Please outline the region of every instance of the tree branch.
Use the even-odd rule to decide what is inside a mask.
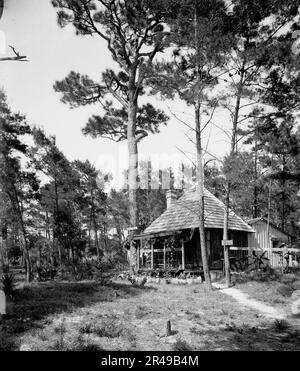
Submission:
[[[26,56],[22,56],[16,51],[14,47],[9,45],[9,46],[12,50],[15,55],[15,57],[8,57],[0,58],[0,61],[22,61],[20,62],[28,61]]]

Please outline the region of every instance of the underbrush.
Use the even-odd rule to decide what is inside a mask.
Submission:
[[[117,338],[121,336],[124,332],[124,328],[113,320],[105,320],[107,321],[103,321],[99,324],[95,324],[89,323],[84,324],[79,328],[79,332],[82,334],[94,334],[98,336],[98,337]]]

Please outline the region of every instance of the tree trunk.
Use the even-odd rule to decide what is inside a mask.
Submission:
[[[45,212],[45,216],[46,226],[45,231],[46,239],[47,237],[50,241],[50,229],[49,225],[50,227],[49,214],[47,208]]]
[[[38,276],[38,280],[41,281],[42,277],[41,276],[41,248],[40,243],[38,243],[37,250],[38,250],[37,253],[37,259],[36,264]]]
[[[240,75],[240,79],[238,85],[236,96],[236,101],[232,127],[231,142],[230,157],[232,160],[236,151],[237,139],[237,130],[238,126],[239,114],[241,103],[241,99],[243,90],[245,71],[246,60],[244,58],[242,65]],[[223,235],[223,239],[225,242],[228,238],[228,224],[230,204],[230,197],[231,185],[228,179],[226,187],[225,201],[224,218]],[[228,288],[231,283],[230,271],[229,248],[228,246],[224,245],[224,265],[226,280],[226,284]]]
[[[29,252],[29,248],[27,238],[27,234],[24,223],[22,210],[16,188],[14,184],[12,184],[13,192],[14,192],[14,196],[11,201],[14,209],[17,214],[19,221],[23,237],[23,241],[22,245],[23,249],[25,262],[26,272],[26,281],[28,284],[31,280],[32,274],[32,269],[30,257]]]
[[[258,161],[257,146],[257,142],[255,139],[255,152],[254,157],[255,155],[254,162],[254,183],[253,198],[254,196],[253,205],[253,218],[257,218],[258,216],[258,186],[257,188],[258,175],[257,165]]]
[[[59,266],[61,273],[62,271],[63,266],[62,264],[63,256],[62,251],[62,247],[58,239],[57,232],[58,217],[59,205],[58,189],[56,177],[54,177],[54,181],[55,199],[54,218],[53,235],[54,245],[57,246],[58,252]]]
[[[283,154],[282,159],[282,173],[283,171],[282,178],[282,192],[281,207],[282,211],[281,212],[281,228],[284,233],[285,230],[285,206],[286,192],[285,187],[286,189],[285,171],[286,167],[286,163],[285,154]]]
[[[90,252],[91,246],[91,237],[92,221],[92,206],[91,206],[89,218],[88,236],[88,249]]]
[[[4,270],[5,265],[4,260],[4,241],[2,237],[0,240],[0,275],[3,274],[5,269]]]
[[[57,247],[58,251],[58,262],[60,270],[61,272],[62,270],[62,249],[60,244],[57,238],[55,238],[55,242],[54,242]]]
[[[230,184],[227,185],[225,200],[224,218],[223,239],[224,241],[228,240],[228,219],[229,215],[230,199]],[[224,244],[224,266],[226,281],[226,286],[229,287],[231,283],[230,270],[229,248],[229,247]]]
[[[26,266],[26,281],[28,284],[31,280],[32,274],[32,270],[30,257],[27,245],[27,243],[24,239],[24,250],[25,256],[24,254]]]
[[[97,258],[100,259],[101,255],[99,243],[98,234],[98,229],[96,219],[94,212],[94,210],[92,214],[93,223],[95,238],[95,245],[97,253]]]
[[[197,157],[197,186],[199,198],[199,231],[200,239],[201,253],[204,275],[205,281],[208,287],[211,289],[211,279],[210,275],[208,262],[205,236],[204,213],[204,175],[203,156],[201,138],[201,132],[200,109],[200,104],[197,104],[195,108],[195,113],[196,135]]]
[[[205,281],[208,288],[211,289],[212,287],[207,256],[206,242],[205,237],[204,212],[204,171],[203,156],[201,134],[200,106],[200,96],[202,93],[201,88],[195,101],[195,120],[196,138],[197,160],[197,189],[199,197],[199,229],[201,252],[202,261]],[[199,54],[199,46],[198,21],[198,17],[197,8],[195,4],[194,31],[195,35],[196,57],[196,72],[198,76],[198,80],[200,81]]]
[[[6,253],[7,247],[6,249],[7,239],[7,226],[5,222],[1,229],[0,244],[0,274],[5,273],[6,268],[6,264],[5,259]]]
[[[129,188],[129,200],[130,222],[130,228],[138,228],[138,216],[137,193],[138,183],[137,179],[138,175],[138,153],[136,135],[136,121],[138,104],[137,101],[137,97],[135,97],[135,88],[134,83],[131,83],[129,89],[128,121],[127,134],[128,147],[129,161],[128,184]],[[131,270],[134,271],[136,270],[136,248],[133,240],[132,239],[135,233],[135,229],[132,229],[129,234],[130,242],[130,248],[129,261]]]

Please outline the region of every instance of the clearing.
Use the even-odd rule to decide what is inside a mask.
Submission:
[[[16,293],[13,313],[0,321],[0,350],[146,350],[150,351],[167,350],[300,350],[300,333],[283,321],[264,316],[258,311],[241,305],[231,297],[218,290],[208,292],[203,284],[177,285],[147,283],[144,288],[132,286],[128,281],[116,280],[104,286],[92,281],[32,283],[19,288]],[[171,321],[173,335],[165,337],[167,320]]]

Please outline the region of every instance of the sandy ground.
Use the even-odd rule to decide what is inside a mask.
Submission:
[[[276,325],[277,313],[264,306],[249,305],[252,301],[239,293],[233,301],[232,296],[222,290],[207,291],[204,284],[182,285],[148,284],[143,288],[134,287],[126,281],[115,281],[106,286],[101,286],[94,282],[62,283],[48,283],[32,285],[23,289],[16,298],[14,313],[8,318],[1,322],[0,349],[27,350],[148,350],[156,351],[167,350],[300,350],[300,335],[291,328]],[[170,319],[172,330],[171,336],[166,336],[166,326]]]
[[[269,318],[279,319],[283,319],[287,317],[287,313],[285,313],[281,310],[273,307],[257,300],[249,297],[249,295],[245,293],[238,289],[231,287],[226,289],[225,285],[217,284],[213,284],[215,288],[220,289],[221,292],[234,298],[240,305],[251,308],[258,311],[263,315]]]

